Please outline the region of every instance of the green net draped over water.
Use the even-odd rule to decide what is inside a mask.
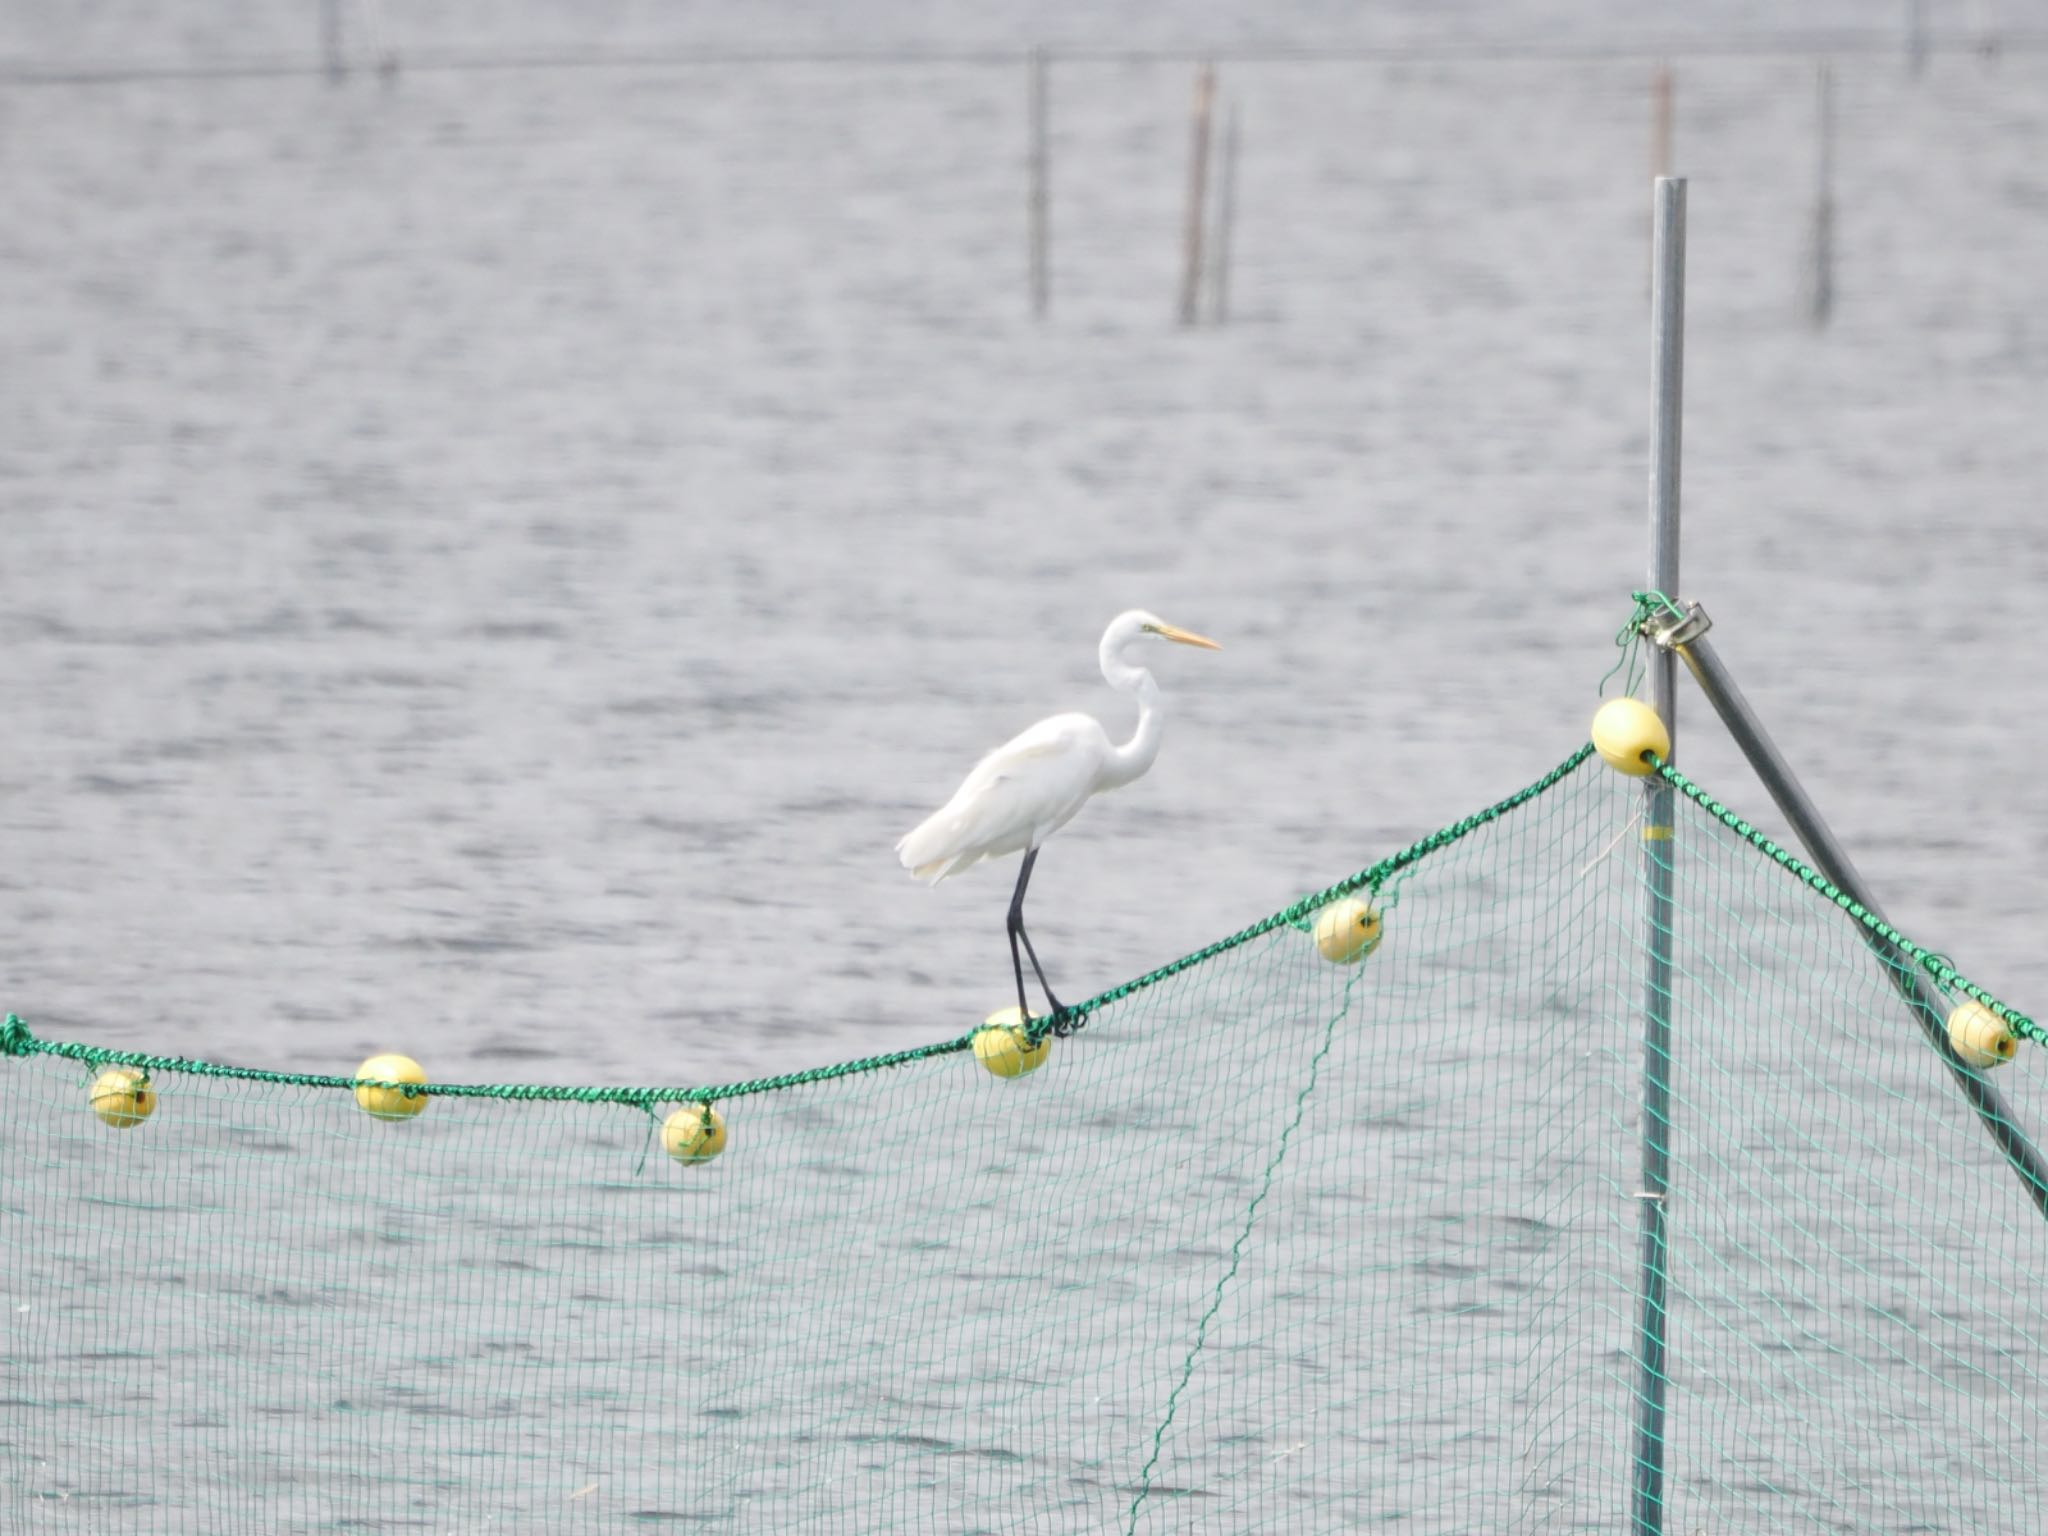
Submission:
[[[670,1527],[745,1532],[1620,1532],[1632,1529],[1647,911],[1642,785],[1580,752],[1549,781],[1347,882],[1383,914],[1383,941],[1357,964],[1326,960],[1312,938],[1313,902],[1094,1004],[1036,1072],[1006,1080],[981,1069],[962,1035],[895,1063],[715,1092],[730,1140],[715,1161],[687,1167],[664,1155],[655,1120],[700,1091],[436,1090],[418,1118],[383,1124],[360,1111],[345,1083],[145,1061],[158,1104],[145,1124],[114,1130],[90,1113],[87,1083],[120,1056],[8,1029],[0,1122],[0,1526],[19,1532],[590,1531]],[[2048,1226],[1909,1016],[1855,915],[1708,807],[1677,795],[1674,871],[1665,1530],[2016,1533],[2040,1530],[2048,1407]],[[1998,1078],[2023,1117],[2039,1078],[2027,1044]],[[1974,989],[1927,960],[1957,1002]]]

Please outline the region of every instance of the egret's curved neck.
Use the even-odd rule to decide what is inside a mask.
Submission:
[[[1112,749],[1104,777],[1104,788],[1113,788],[1129,783],[1144,774],[1156,759],[1163,738],[1164,714],[1161,691],[1149,670],[1124,662],[1120,656],[1105,653],[1102,658],[1102,673],[1113,688],[1135,694],[1139,703],[1139,716],[1136,730],[1128,741]]]

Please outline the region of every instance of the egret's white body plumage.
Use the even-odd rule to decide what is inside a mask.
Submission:
[[[1157,756],[1163,733],[1162,696],[1151,672],[1126,660],[1127,648],[1151,635],[1212,649],[1215,643],[1175,628],[1141,609],[1120,614],[1105,631],[1100,648],[1101,669],[1110,686],[1137,696],[1140,718],[1131,739],[1114,745],[1100,723],[1084,713],[1061,714],[1042,720],[983,757],[944,806],[899,841],[895,848],[905,869],[926,883],[936,883],[983,860],[1035,849],[1073,818],[1093,795],[1131,782],[1147,771]]]
[[[1103,727],[1090,716],[1076,713],[1049,717],[983,757],[946,805],[899,841],[897,851],[904,867],[920,880],[934,884],[979,862],[1036,847],[1074,817],[1103,784],[1101,766],[1114,750]]]

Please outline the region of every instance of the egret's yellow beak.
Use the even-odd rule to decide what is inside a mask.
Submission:
[[[1204,636],[1170,625],[1162,623],[1156,627],[1156,631],[1161,637],[1177,643],[1213,650],[1220,650],[1221,646],[1216,642]]]

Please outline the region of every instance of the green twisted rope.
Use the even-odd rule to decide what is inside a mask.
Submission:
[[[411,1096],[618,1104],[650,1111],[659,1103],[711,1102],[769,1092],[891,1067],[972,1048],[973,1032],[948,1041],[819,1068],[703,1088],[547,1085],[431,1084],[426,1086],[328,1074],[300,1074],[222,1065],[190,1058],[102,1048],[70,1042],[45,1041],[33,1035],[24,1021],[10,1013],[0,1028],[0,1055],[45,1055],[78,1061],[90,1068],[122,1066],[282,1086],[353,1089],[359,1086],[394,1089]]]
[[[1802,882],[1920,967],[1947,994],[1960,992],[1988,1008],[2019,1036],[2048,1044],[2048,1029],[2003,1003],[1956,970],[1946,957],[1917,945],[1842,890],[1797,855],[1776,843],[1673,767],[1647,753],[1663,779]]]
[[[1069,1032],[1084,1025],[1088,1015],[1283,926],[1295,926],[1330,903],[1367,886],[1376,889],[1396,873],[1507,814],[1554,787],[1594,753],[1589,742],[1536,782],[1479,812],[1415,842],[1403,850],[1237,932],[1049,1018],[1033,1020],[1029,1031],[1034,1041],[1050,1031]]]

